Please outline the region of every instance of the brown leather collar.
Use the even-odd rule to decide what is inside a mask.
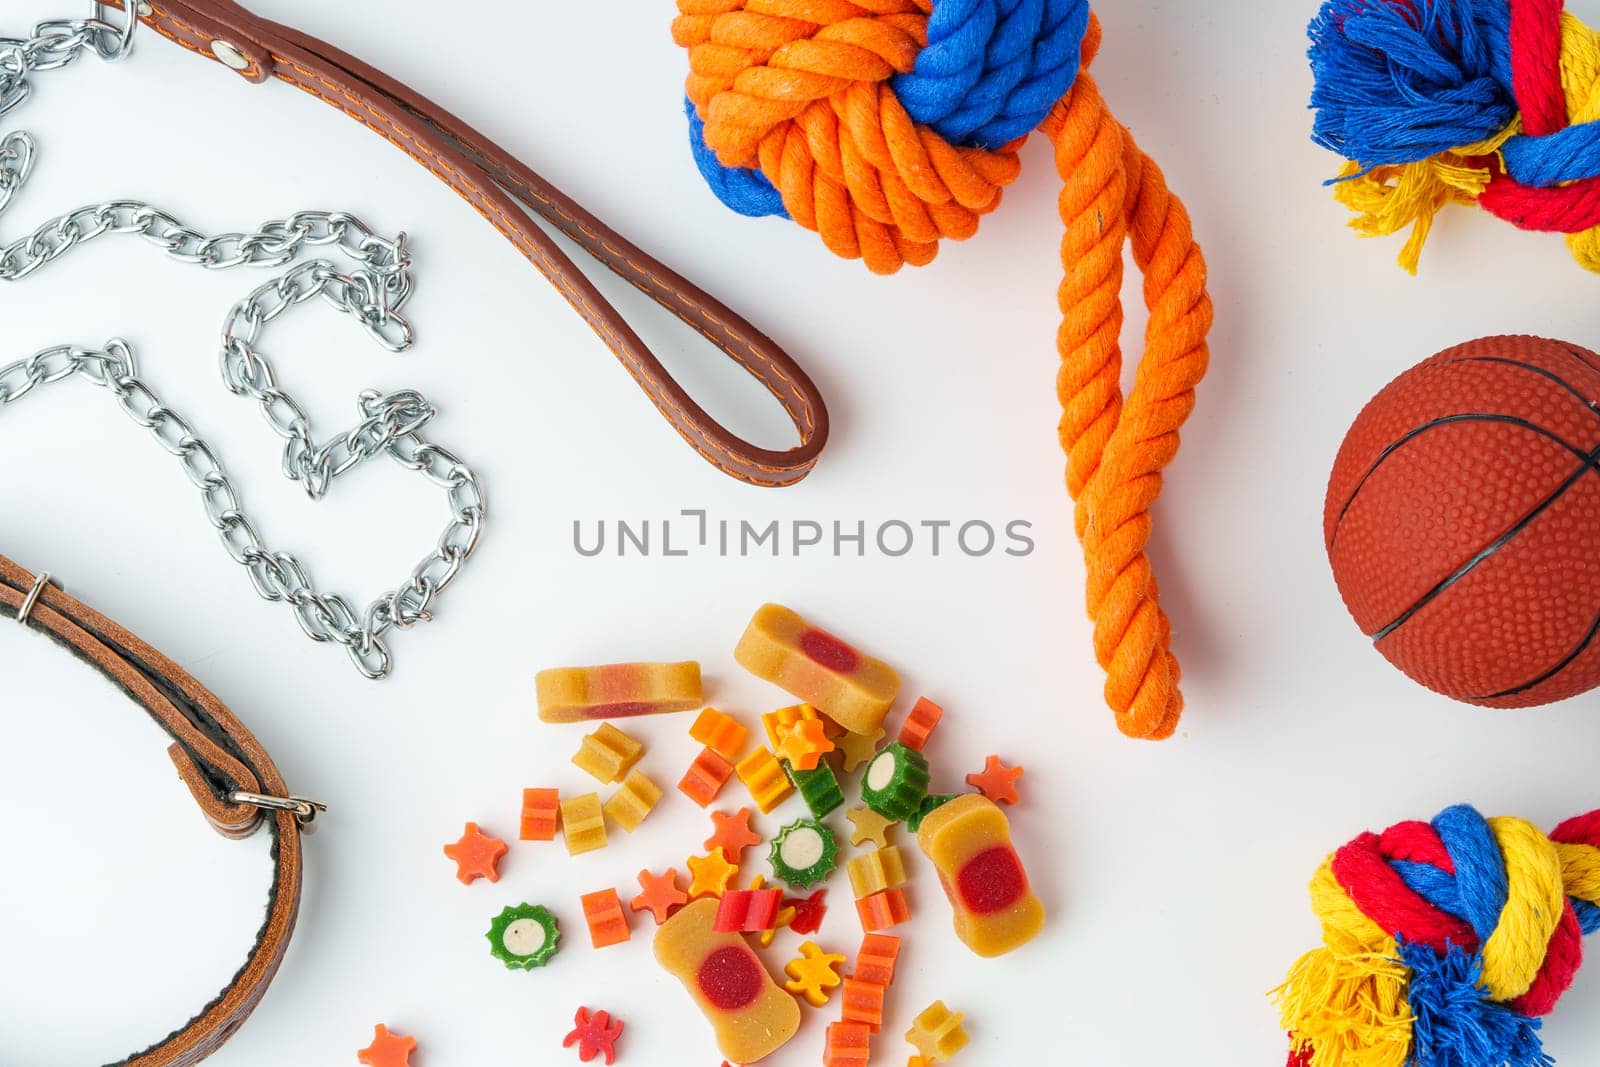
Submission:
[[[287,798],[286,786],[268,755],[225,706],[181,668],[123,628],[48,583],[29,606],[30,593],[36,589],[36,577],[0,555],[0,619],[15,620],[28,604],[24,624],[40,631],[96,669],[139,704],[174,741],[167,752],[206,817],[218,831],[231,838],[244,838],[264,824],[271,835],[274,873],[264,920],[246,960],[227,987],[193,1019],[149,1048],[120,1061],[119,1067],[187,1067],[200,1062],[223,1044],[258,1004],[284,956],[296,919],[302,882],[300,824],[288,810],[266,814],[257,807],[228,800],[236,791]]]
[[[826,407],[817,387],[791,357],[743,318],[619,235],[496,143],[422,95],[333,46],[285,26],[252,15],[231,0],[154,0],[137,4],[141,20],[166,37],[204,57],[218,60],[220,51],[242,64],[237,73],[253,83],[279,78],[331,104],[388,139],[460,193],[550,280],[616,355],[669,422],[705,458],[727,474],[757,485],[778,486],[796,483],[812,469],[829,435]],[[691,399],[625,320],[576,267],[558,245],[528,215],[524,208],[542,217],[602,263],[708,339],[765,386],[782,405],[800,434],[800,444],[782,453],[760,448],[726,429]]]

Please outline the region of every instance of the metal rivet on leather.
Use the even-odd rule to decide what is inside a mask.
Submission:
[[[226,41],[218,39],[213,41],[211,45],[211,50],[218,60],[230,68],[237,71],[245,70],[250,64],[249,60],[238,47]]]

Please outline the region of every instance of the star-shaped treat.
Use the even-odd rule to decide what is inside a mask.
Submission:
[[[375,1026],[373,1042],[366,1048],[359,1050],[357,1054],[360,1063],[369,1067],[409,1067],[409,1054],[418,1047],[414,1037],[392,1034],[383,1023]]]
[[[498,863],[508,850],[507,844],[502,840],[484,833],[475,822],[467,822],[462,836],[457,842],[444,846],[443,853],[458,865],[457,878],[464,884],[470,884],[481,877],[495,883],[499,880]]]
[[[814,934],[819,931],[827,909],[825,901],[827,892],[825,888],[814,890],[808,897],[785,899],[784,904],[793,908],[795,913],[788,926],[794,933],[804,935]]]
[[[691,875],[691,884],[688,892],[691,899],[710,896],[720,898],[727,888],[732,878],[738,872],[738,865],[729,861],[720,849],[714,849],[704,856],[688,858],[686,862]]]
[[[842,770],[847,773],[853,772],[858,767],[872,758],[876,751],[879,743],[885,735],[883,730],[879,728],[870,734],[859,734],[848,731],[837,740],[837,747],[842,755]]]
[[[708,852],[719,849],[730,862],[739,863],[744,848],[760,844],[764,839],[750,827],[751,810],[747,806],[732,814],[716,811],[710,812],[715,832],[703,843]]]
[[[870,842],[880,848],[887,846],[888,831],[896,824],[891,820],[867,807],[855,807],[846,811],[846,818],[853,826],[850,836],[851,845],[860,847],[864,842]]]
[[[642,891],[631,899],[629,906],[633,912],[649,911],[658,925],[663,924],[677,908],[688,902],[688,895],[678,886],[679,876],[675,868],[669,868],[663,875],[655,875],[647,869],[639,872],[637,877]]]
[[[1008,767],[998,756],[989,755],[982,772],[968,774],[965,779],[967,784],[976,788],[991,801],[998,804],[1015,805],[1020,799],[1015,783],[1026,772],[1022,766]]]
[[[624,1030],[624,1022],[612,1018],[608,1012],[603,1010],[591,1013],[589,1009],[580,1006],[575,1016],[575,1027],[563,1041],[563,1048],[578,1045],[579,1061],[586,1063],[603,1054],[606,1065],[613,1064],[616,1056],[615,1043]]]
[[[823,756],[835,749],[835,743],[827,736],[825,727],[821,720],[813,718],[799,720],[780,729],[780,738],[775,754],[796,769],[804,771],[815,770]]]

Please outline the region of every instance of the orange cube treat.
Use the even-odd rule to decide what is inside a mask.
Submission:
[[[736,765],[736,773],[749,790],[760,812],[767,815],[794,791],[793,784],[774,755],[764,747],[758,747]]]
[[[806,720],[815,720],[820,722],[820,716],[816,709],[808,704],[800,704],[777,709],[761,716],[762,723],[769,746],[774,749],[779,747],[784,730]]]
[[[658,963],[680,980],[713,1027],[720,1053],[731,1063],[749,1064],[764,1059],[786,1044],[798,1030],[802,1015],[797,1001],[776,983],[754,950],[739,933],[717,933],[713,928],[718,902],[704,898],[682,908],[658,930],[653,947]]]
[[[875,1034],[882,1026],[887,988],[884,984],[867,981],[855,975],[844,978],[841,995],[841,1017],[843,1021],[864,1024]]]
[[[790,609],[772,603],[759,608],[736,648],[735,659],[755,675],[774,683],[814,706],[846,730],[867,735],[879,729],[901,685],[897,674],[885,664],[861,653],[831,634],[814,627]]]
[[[852,858],[847,865],[847,872],[855,897],[859,899],[906,884],[907,876],[902,854],[897,846],[886,846]]]
[[[886,986],[892,984],[901,940],[898,936],[879,933],[867,933],[864,937],[856,959],[853,976],[866,981]]]
[[[734,765],[721,755],[709,747],[702,750],[678,784],[678,789],[702,808],[707,807],[717,796],[727,781],[734,774]]]
[[[604,814],[628,833],[634,832],[662,797],[662,790],[639,770],[633,770],[621,786],[603,805]]]
[[[625,942],[631,938],[631,930],[617,893],[613,887],[581,896],[581,904],[593,947],[597,949]]]
[[[577,855],[603,848],[608,844],[602,805],[597,794],[590,793],[560,802],[561,821],[566,845],[570,855]]]
[[[902,726],[897,740],[916,751],[922,751],[927,741],[942,717],[943,711],[942,707],[924,697],[919,697]]]
[[[539,788],[523,789],[523,800],[521,818],[520,839],[524,841],[549,841],[554,839],[558,828],[559,816],[559,793],[557,789]]]
[[[981,794],[966,794],[939,807],[924,818],[917,835],[920,848],[936,868],[953,909],[955,932],[979,956],[992,957],[1007,953],[1031,940],[1042,928],[1046,915],[1042,904],[1031,889],[1028,877],[1011,841],[1009,823],[1002,809]]]
[[[632,663],[585,667],[555,668],[539,671],[535,680],[540,719],[551,724],[617,718],[692,710],[703,705],[701,673],[698,662]]]
[[[866,1067],[870,1059],[871,1030],[864,1024],[852,1022],[837,1022],[829,1025],[826,1034],[823,1063],[825,1067]]]
[[[621,780],[643,755],[643,746],[641,742],[609,723],[603,723],[595,732],[584,737],[578,751],[571,760],[574,764],[604,785]]]
[[[730,716],[714,708],[708,707],[701,712],[690,731],[692,738],[730,762],[739,759],[749,735],[748,728]]]
[[[907,922],[911,917],[908,903],[902,888],[891,888],[857,900],[858,914],[865,932],[872,933]]]

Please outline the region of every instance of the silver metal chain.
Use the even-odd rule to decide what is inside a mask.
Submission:
[[[342,271],[333,259],[307,259],[254,290],[230,309],[221,332],[221,375],[230,392],[256,401],[268,425],[285,441],[281,470],[316,500],[325,496],[336,479],[369,459],[386,454],[445,490],[451,518],[437,542],[404,582],[358,611],[342,596],[318,591],[296,556],[266,547],[241,507],[238,493],[212,448],[139,377],[132,348],[119,338],[96,350],[60,344],[0,368],[0,411],[40,386],[76,377],[107,390],[127,415],[173,456],[201,495],[204,511],[230,557],[245,568],[256,591],[267,601],[287,603],[311,640],[341,645],[365,678],[388,677],[394,665],[385,635],[429,620],[435,599],[455,580],[478,544],[486,517],[485,495],[475,471],[448,451],[420,436],[436,410],[417,391],[363,391],[358,398],[359,423],[319,444],[302,406],[278,384],[274,366],[257,348],[264,327],[283,313],[316,297],[356,320],[379,344],[396,353],[412,345],[413,329],[400,313],[412,290],[404,233],[392,239],[378,235],[351,214],[309,211],[266,223],[252,232],[208,235],[143,202],[113,199],[49,219],[28,235],[0,246],[0,282],[16,282],[87,242],[109,234],[136,234],[178,260],[216,270],[245,266],[272,268],[290,265],[308,247],[338,252],[350,264]],[[40,22],[28,39],[0,38],[0,118],[29,98],[29,74],[66,67],[88,51],[114,62],[128,54],[138,19],[115,25],[97,2],[92,19]],[[38,153],[31,135],[17,131],[0,138],[0,213],[27,181]]]

